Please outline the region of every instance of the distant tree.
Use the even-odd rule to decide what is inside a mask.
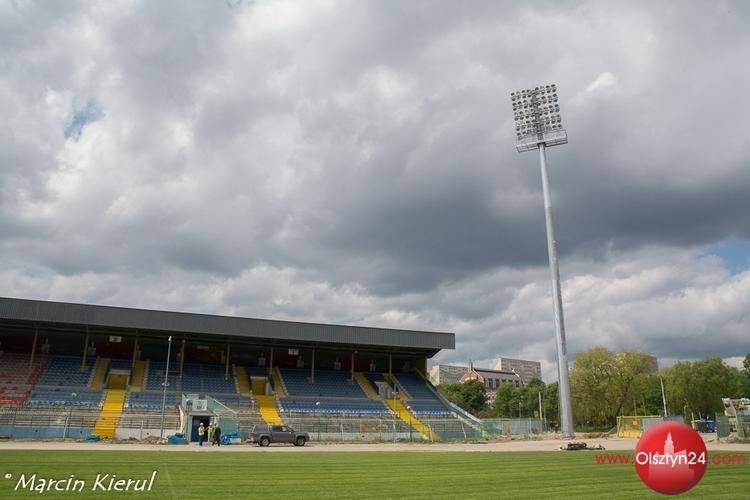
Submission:
[[[486,401],[484,390],[484,386],[479,380],[470,380],[465,383],[453,384],[447,384],[439,386],[439,390],[451,401],[472,414],[477,415],[485,409]]]
[[[638,414],[651,415],[663,415],[663,402],[662,397],[660,375],[658,374],[648,374],[643,380],[640,391],[640,396],[641,398],[639,403],[642,410]]]
[[[539,404],[540,392],[543,396],[545,388],[545,385],[543,381],[534,377],[524,386],[519,389],[521,398],[522,416],[531,418],[535,416],[540,417],[539,412]]]
[[[510,384],[501,384],[496,391],[493,409],[493,415],[502,418],[515,418],[519,417],[528,418],[535,417],[539,418],[539,402],[540,392],[542,395],[542,401],[546,400],[545,392],[546,388],[544,382],[539,379],[532,379],[524,386],[520,387],[516,387]]]
[[[738,397],[745,397],[750,398],[750,353],[748,353],[743,361],[743,377],[741,381],[740,396]]]
[[[465,406],[468,410],[476,414],[480,412],[485,408],[486,404],[485,389],[483,383],[477,380],[471,380],[462,384],[462,395]]]
[[[462,400],[460,386],[461,384],[455,383],[457,384],[440,384],[437,388],[447,399],[454,403],[463,408],[462,404]]]
[[[518,407],[518,394],[515,388],[510,384],[501,384],[496,391],[494,406],[494,416],[502,418],[508,418],[513,417],[513,409]]]
[[[638,351],[611,351],[605,348],[597,347],[580,353],[576,356],[571,374],[571,390],[574,408],[574,416],[579,423],[595,426],[609,426],[615,424],[617,416],[626,413],[638,412],[639,402],[643,409],[644,390],[650,383],[650,373],[652,368],[651,357],[646,353]]]
[[[739,370],[729,366],[719,357],[711,357],[693,362],[679,362],[664,372],[668,405],[672,412],[682,414],[688,417],[693,415],[700,416],[712,416],[717,412],[722,411],[721,399],[725,397],[739,397],[743,389],[743,373]]]
[[[559,397],[558,390],[559,392],[558,382],[552,382],[554,383],[547,384],[544,390],[543,399],[543,404],[544,416],[548,424],[552,428],[559,428]]]
[[[681,361],[676,363],[671,367],[663,371],[667,404],[669,413],[689,416],[689,412],[691,393],[691,386],[693,378],[693,370],[692,363],[687,361]]]

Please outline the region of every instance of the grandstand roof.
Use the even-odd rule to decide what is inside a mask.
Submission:
[[[137,331],[142,334],[150,332],[157,335],[182,334],[230,337],[237,340],[278,341],[298,342],[307,345],[329,344],[334,345],[367,346],[405,350],[432,356],[442,349],[455,349],[455,333],[450,333],[311,323],[164,311],[107,306],[0,297],[0,326],[17,327],[36,323],[53,324],[59,329],[72,332],[81,332],[86,327],[94,327],[103,331]]]

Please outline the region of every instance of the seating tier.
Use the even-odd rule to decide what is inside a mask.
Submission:
[[[95,357],[87,357],[83,365],[83,370],[81,370],[81,357],[54,355],[50,357],[49,362],[46,368],[42,373],[38,381],[39,386],[47,386],[83,387],[88,385],[91,374],[91,370],[95,361]]]
[[[62,388],[37,388],[32,391],[27,402],[32,405],[43,406],[62,406],[71,407],[98,408],[102,406],[103,395],[103,391],[92,390],[88,389],[70,387]]]
[[[133,410],[160,410],[162,407],[162,401],[164,396],[163,392],[155,391],[146,391],[148,392],[133,393],[129,393],[125,402],[125,408]],[[167,391],[165,403],[165,408],[172,408],[176,406],[178,402],[177,394],[173,391]]]
[[[279,400],[280,411],[283,413],[295,413],[329,415],[333,414],[365,417],[366,416],[388,416],[390,413],[388,409],[382,402],[367,399],[357,398],[345,398],[341,399],[325,398],[304,398],[286,397]]]
[[[356,381],[352,385],[350,375],[346,372],[331,370],[315,370],[315,378],[314,383],[310,382],[311,371],[307,369],[280,369],[287,392],[289,396],[341,398],[359,398],[366,399],[366,395]]]
[[[436,395],[429,389],[424,381],[416,375],[409,373],[402,373],[395,376],[400,384],[404,387],[411,397],[413,399],[427,400],[440,402]]]

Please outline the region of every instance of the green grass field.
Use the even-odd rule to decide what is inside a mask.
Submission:
[[[236,498],[462,498],[550,498],[564,496],[572,498],[646,498],[659,496],[642,485],[631,465],[596,465],[593,452],[506,452],[502,453],[428,452],[330,452],[284,453],[269,449],[264,452],[230,453],[213,450],[208,452],[72,451],[0,451],[0,498],[48,497],[89,498],[188,498],[213,499]],[[747,498],[750,487],[750,456],[748,463],[743,465],[710,466],[700,484],[683,496],[687,498]],[[13,491],[21,473],[64,480],[72,474],[87,482],[83,492],[51,492]],[[158,471],[152,492],[91,492],[97,473],[117,474],[118,478],[149,478],[153,470]]]

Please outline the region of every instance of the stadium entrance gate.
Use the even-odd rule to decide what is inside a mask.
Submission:
[[[191,414],[189,418],[190,418],[191,424],[190,429],[191,429],[189,442],[199,442],[198,428],[201,422],[203,423],[205,428],[208,429],[209,424],[212,418],[211,414],[207,413],[203,415]]]

